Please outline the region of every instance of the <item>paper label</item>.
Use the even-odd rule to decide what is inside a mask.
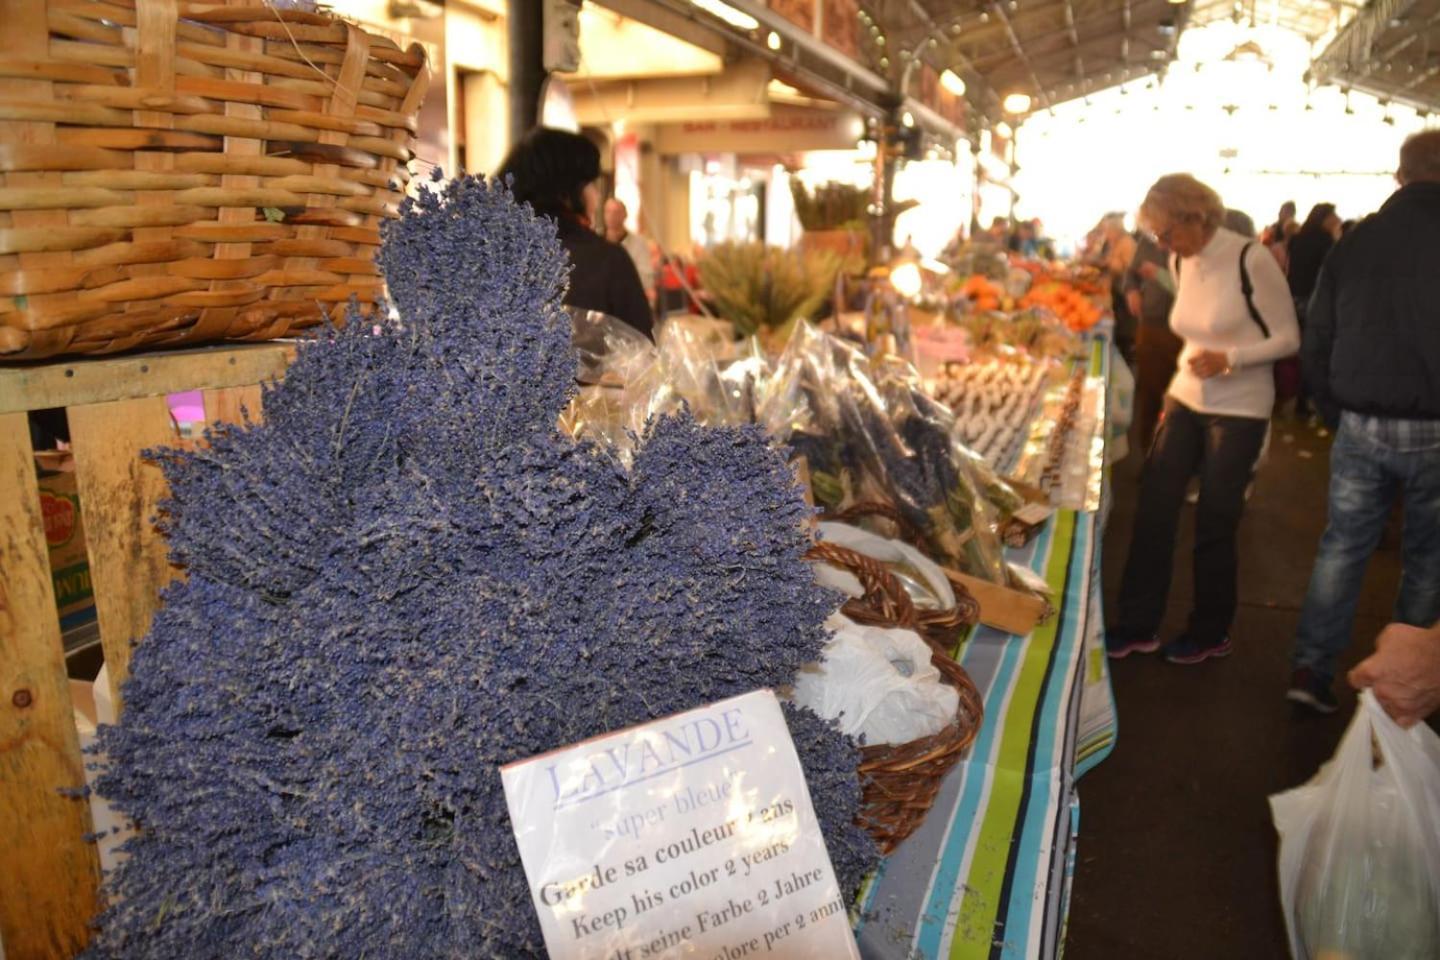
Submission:
[[[502,767],[507,804],[549,955],[554,960],[647,960],[676,957],[728,960],[758,956],[852,958],[859,956],[801,767],[779,704],[771,690],[762,690]]]
[[[1054,512],[1053,506],[1043,503],[1027,503],[1012,514],[1013,518],[1027,525],[1037,525],[1046,521]]]

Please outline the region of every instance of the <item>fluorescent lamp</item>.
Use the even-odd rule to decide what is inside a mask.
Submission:
[[[1004,97],[1003,108],[1007,113],[1014,115],[1024,114],[1030,110],[1032,103],[1031,95],[1021,92],[1014,92]]]
[[[734,8],[720,0],[690,0],[692,5],[711,14],[732,26],[742,30],[755,30],[759,28],[760,24],[755,18]]]
[[[952,69],[947,69],[940,74],[940,82],[942,87],[953,95],[960,97],[965,95],[967,88],[965,81],[956,73]]]

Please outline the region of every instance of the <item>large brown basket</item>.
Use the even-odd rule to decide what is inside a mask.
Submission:
[[[901,626],[916,630],[931,644],[933,665],[939,670],[944,681],[957,688],[959,699],[955,720],[935,735],[900,744],[863,747],[860,771],[863,791],[863,807],[859,821],[886,855],[918,827],[936,799],[942,780],[977,736],[983,717],[983,699],[966,671],[920,629],[915,609],[900,583],[879,563],[855,551],[821,541],[810,550],[809,558],[843,567],[856,575],[866,592],[862,599],[849,601],[843,609],[847,616],[872,625]]]
[[[332,16],[237,2],[193,3],[175,0],[0,0],[0,359],[23,360],[227,339],[264,340],[307,326],[351,297],[373,304],[382,286],[374,261],[381,219],[395,216],[409,175],[406,167],[429,74],[420,46],[406,50]]]

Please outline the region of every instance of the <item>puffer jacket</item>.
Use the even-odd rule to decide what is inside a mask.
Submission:
[[[1383,417],[1410,419],[1440,419],[1440,181],[1408,184],[1392,195],[1379,212],[1363,221],[1337,243],[1324,264],[1309,306],[1301,351],[1305,382],[1312,398],[1325,420],[1333,425],[1342,410]]]

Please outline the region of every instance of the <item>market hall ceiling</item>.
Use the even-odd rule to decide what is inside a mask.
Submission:
[[[1176,41],[1188,18],[1188,5],[1157,0],[876,0],[861,6],[889,33],[885,43],[903,60],[909,51],[918,49],[923,62],[935,69],[952,68],[966,82],[972,103],[998,120],[998,101],[1014,91],[1029,95],[1037,110],[1162,70],[1174,57]],[[874,31],[861,31],[874,43]]]
[[[1288,28],[1308,40],[1313,51],[1311,81],[1353,88],[1428,110],[1440,108],[1440,0],[1091,0],[821,0],[730,0],[717,5],[735,8],[762,26],[757,30],[724,30],[741,48],[763,56],[765,32],[817,19],[816,29],[800,28],[806,43],[771,54],[779,77],[798,86],[880,111],[894,95],[933,103],[926,95],[947,68],[965,82],[969,126],[991,125],[1006,116],[1001,103],[1011,93],[1025,93],[1037,111],[1148,75],[1164,73],[1173,60],[1183,30],[1220,21]],[[670,16],[692,22],[705,19],[714,0],[593,0],[625,14],[643,8],[664,8]],[[837,28],[844,38],[841,56],[819,38]]]
[[[1394,100],[1427,112],[1440,109],[1440,0],[1375,0],[1350,18],[1312,64],[1311,75],[1318,82],[1365,91],[1384,101]]]

